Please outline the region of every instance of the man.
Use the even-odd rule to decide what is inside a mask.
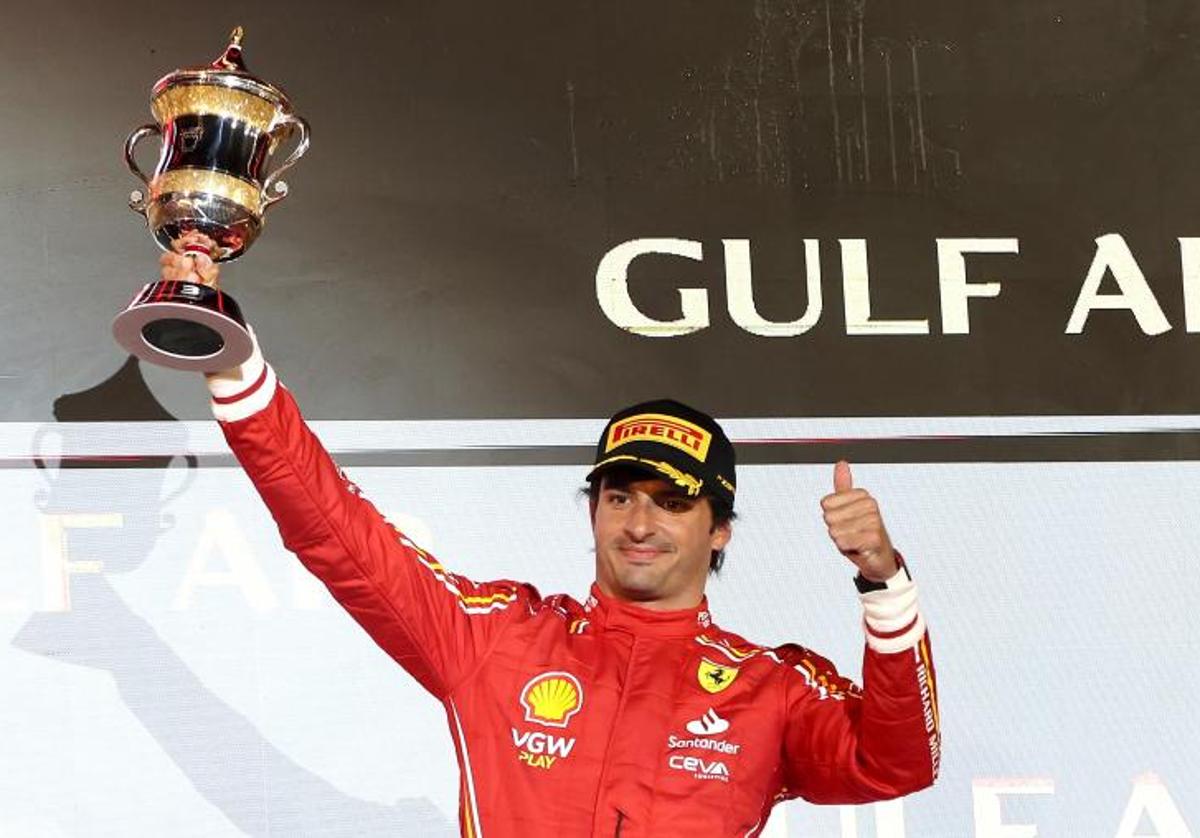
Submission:
[[[230,445],[273,514],[285,542],[377,643],[444,705],[460,768],[460,826],[464,836],[759,836],[775,802],[797,796],[819,803],[854,803],[891,798],[926,787],[936,778],[940,746],[934,674],[914,585],[889,539],[874,499],[854,485],[846,462],[834,467],[834,492],[822,500],[825,522],[838,549],[857,566],[866,637],[864,691],[840,676],[827,661],[801,646],[759,647],[715,626],[703,595],[710,569],[718,567],[730,537],[736,482],[733,446],[712,417],[673,401],[638,404],[615,415],[604,430],[588,480],[596,559],[596,580],[583,604],[562,594],[543,598],[531,585],[506,580],[478,583],[453,573],[387,522],[337,467],[305,424],[291,396],[257,352],[242,367],[209,377],[214,412]],[[216,267],[205,259],[165,254],[162,278],[216,283]]]

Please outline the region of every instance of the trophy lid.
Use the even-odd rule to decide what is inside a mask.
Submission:
[[[220,55],[207,66],[177,69],[161,78],[152,88],[152,98],[157,98],[167,90],[181,86],[197,85],[230,88],[244,91],[265,100],[285,112],[292,112],[291,104],[282,89],[251,74],[245,64],[242,47],[244,31],[240,24],[231,33],[229,43]]]

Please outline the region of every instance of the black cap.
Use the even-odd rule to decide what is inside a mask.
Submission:
[[[609,420],[598,443],[593,467],[586,478],[590,482],[596,480],[604,470],[617,466],[639,469],[655,476],[664,476],[685,489],[692,496],[707,494],[724,501],[732,508],[736,488],[734,447],[719,424],[709,415],[676,401],[663,399],[640,403],[619,411]]]

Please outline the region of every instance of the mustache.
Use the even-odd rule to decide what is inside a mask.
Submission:
[[[620,550],[631,548],[644,548],[649,547],[664,552],[672,552],[675,548],[673,543],[667,540],[655,537],[651,537],[643,540],[637,541],[625,538],[618,539],[614,542],[614,546]]]

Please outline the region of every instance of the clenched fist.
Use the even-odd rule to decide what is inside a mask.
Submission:
[[[212,239],[196,231],[190,231],[172,243],[173,251],[163,253],[160,258],[160,276],[163,281],[185,281],[218,288],[219,268],[210,255],[216,246]]]
[[[831,538],[841,553],[857,566],[863,577],[871,581],[882,582],[894,575],[898,569],[895,552],[883,523],[878,503],[865,489],[854,488],[850,465],[845,461],[839,461],[834,468],[834,492],[821,499],[824,520]]]

